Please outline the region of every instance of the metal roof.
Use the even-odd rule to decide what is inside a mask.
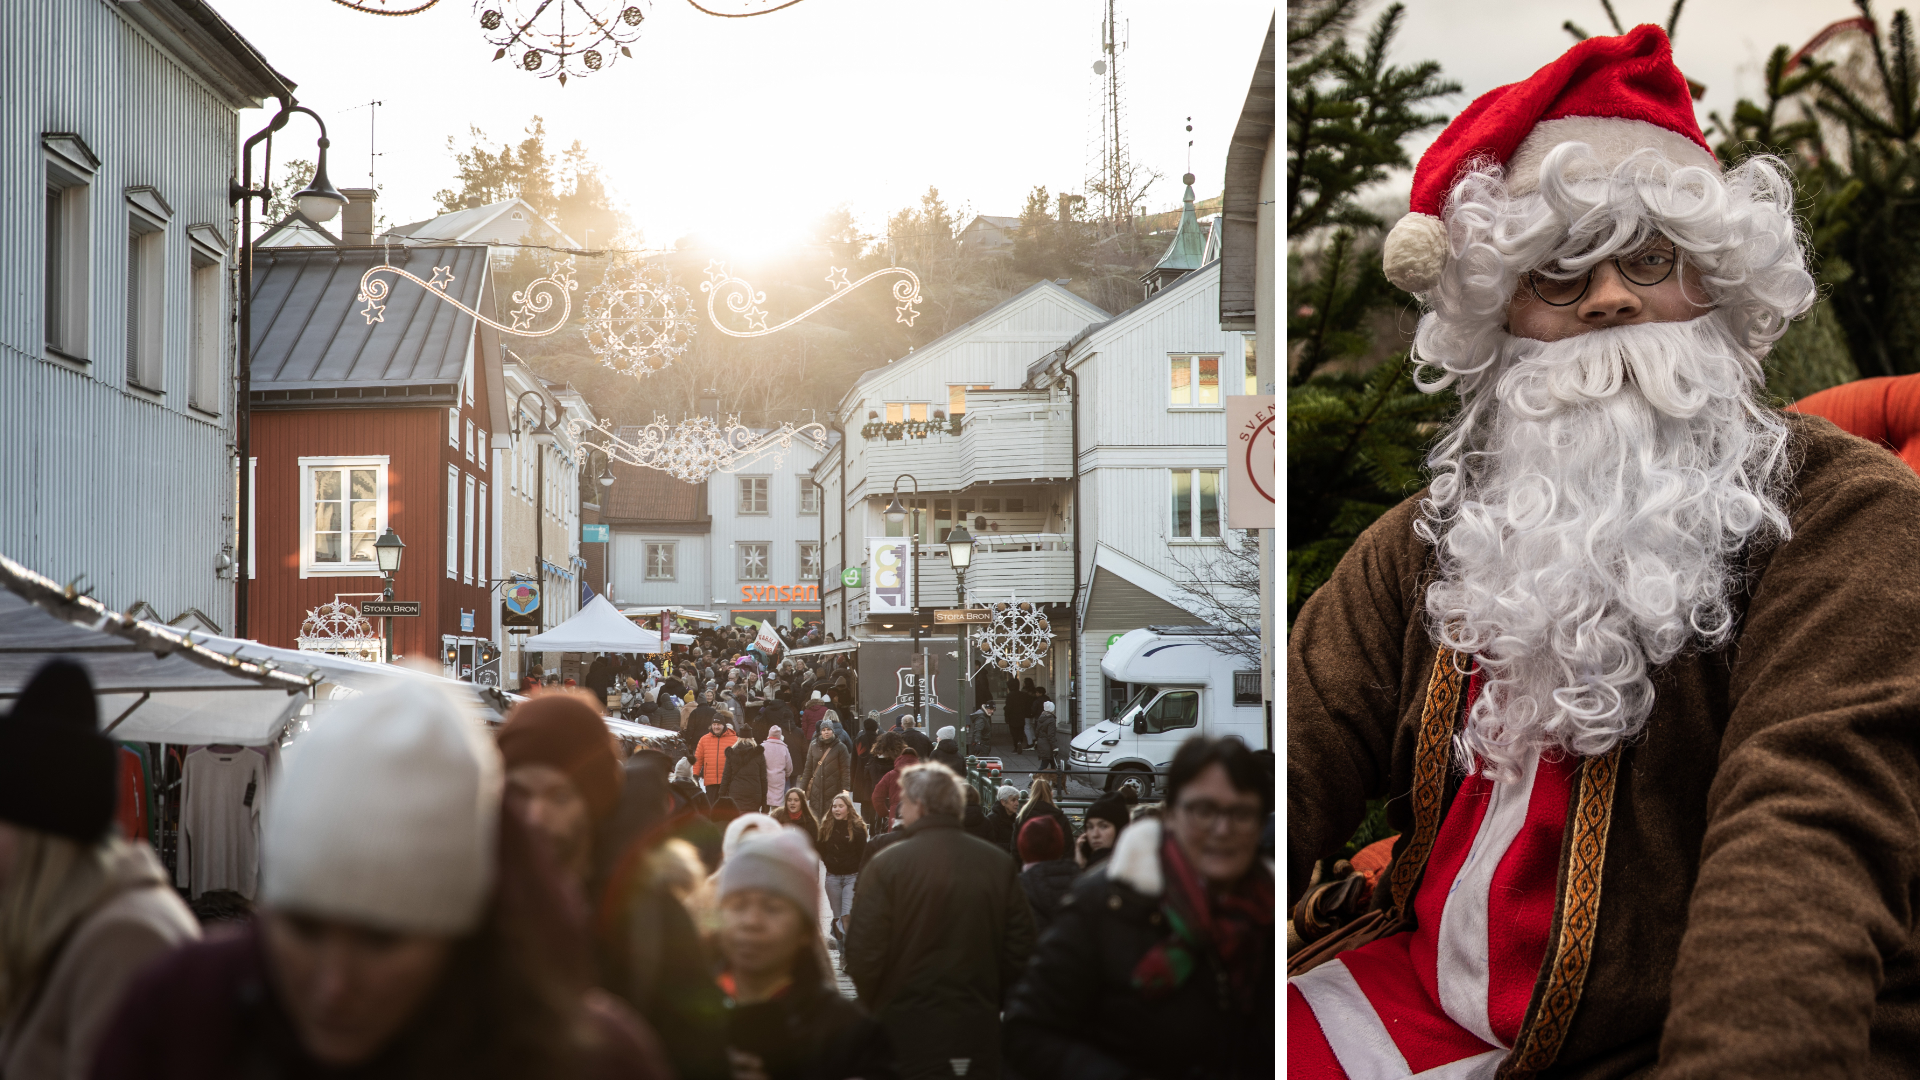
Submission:
[[[444,245],[431,247],[316,249],[277,249],[258,252],[254,272],[251,379],[255,391],[457,383],[462,375],[474,331],[474,319],[410,281],[389,273],[381,278],[390,284],[380,321],[368,325],[358,296],[363,273],[385,260],[425,280],[434,279],[436,267],[449,267],[453,276],[448,295],[492,318],[492,291],[487,280],[487,248],[483,245]]]
[[[394,227],[388,233],[398,242],[405,240],[437,240],[481,242],[474,234],[517,207],[525,215],[520,225],[522,236],[536,223],[554,233],[560,246],[577,248],[581,246],[555,224],[543,216],[526,200],[517,197],[489,204],[452,211],[431,218]]]
[[[1199,268],[1205,259],[1206,237],[1196,221],[1195,194],[1191,181],[1192,175],[1188,174],[1183,199],[1183,207],[1175,235],[1154,270],[1192,271]]]

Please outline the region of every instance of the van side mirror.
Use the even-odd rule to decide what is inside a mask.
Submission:
[[[1134,734],[1143,734],[1147,733],[1146,721],[1144,717],[1136,717],[1132,723],[1132,729]]]

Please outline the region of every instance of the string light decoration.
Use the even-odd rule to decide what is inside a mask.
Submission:
[[[603,451],[612,460],[639,467],[663,471],[686,483],[700,483],[717,473],[731,473],[770,457],[776,471],[797,439],[804,438],[820,449],[827,445],[827,429],[817,422],[798,426],[786,422],[765,434],[739,424],[734,416],[724,428],[708,417],[694,417],[672,424],[659,414],[653,423],[637,429],[637,435],[624,439],[614,428],[602,422],[574,419],[569,422],[570,435],[578,445],[584,432],[593,431],[599,438],[599,444],[584,444]]]
[[[309,611],[296,639],[297,648],[301,651],[322,653],[376,662],[384,660],[384,643],[367,618],[354,606],[337,599]]]
[[[730,336],[744,338],[766,336],[796,325],[822,309],[840,300],[868,282],[886,276],[902,277],[892,285],[892,297],[898,302],[896,321],[911,327],[918,314],[918,304],[923,300],[918,276],[905,267],[887,267],[869,274],[857,281],[848,282],[846,269],[831,267],[826,279],[834,292],[829,297],[786,321],[770,327],[766,324],[769,313],[761,307],[767,297],[745,280],[731,274],[725,263],[712,259],[705,272],[708,280],[701,284],[701,291],[709,294],[708,315],[715,328]],[[714,306],[725,293],[729,312],[745,317],[747,330],[735,330],[721,322]]]
[[[601,70],[620,56],[631,57],[630,45],[637,40],[647,16],[644,0],[475,0],[484,37],[498,47],[494,60],[510,57],[515,66],[543,78],[556,78],[564,87],[569,77],[579,78]]]
[[[385,16],[405,16],[419,13],[436,5],[439,0],[430,0],[398,8],[387,7],[387,0],[376,0],[378,6],[363,0],[335,0],[339,5],[364,13]]]
[[[602,283],[589,293],[582,312],[587,346],[603,365],[623,374],[642,378],[666,367],[690,348],[696,323],[693,303],[686,290],[676,285],[669,272],[640,260],[622,258],[610,267]]]
[[[390,284],[376,275],[391,273],[416,283],[432,295],[502,333],[531,338],[551,335],[564,325],[571,312],[571,294],[579,285],[573,280],[574,256],[568,256],[558,262],[547,275],[531,282],[523,289],[513,293],[512,299],[519,307],[510,314],[514,322],[509,326],[487,317],[453,297],[448,291],[456,279],[449,266],[435,267],[432,281],[424,280],[408,271],[384,261],[364,272],[356,301],[366,304],[360,311],[368,325],[384,321],[384,300],[389,292]],[[537,317],[550,310],[556,297],[563,303],[558,321],[544,329],[530,329]]]
[[[1049,620],[1037,604],[1014,601],[990,605],[994,621],[976,633],[975,641],[984,660],[1005,672],[1015,675],[1040,665],[1052,651],[1052,632]]]

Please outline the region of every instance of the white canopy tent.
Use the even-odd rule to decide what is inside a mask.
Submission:
[[[558,626],[526,639],[522,647],[529,651],[590,653],[655,654],[666,652],[658,634],[634,624],[602,596],[596,595],[579,613]],[[692,644],[691,635],[672,634],[671,641],[675,644]]]

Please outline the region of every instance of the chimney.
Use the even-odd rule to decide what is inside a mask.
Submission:
[[[374,203],[377,198],[377,190],[370,188],[348,188],[341,191],[349,200],[343,211],[341,236],[344,247],[371,246],[374,242]]]

